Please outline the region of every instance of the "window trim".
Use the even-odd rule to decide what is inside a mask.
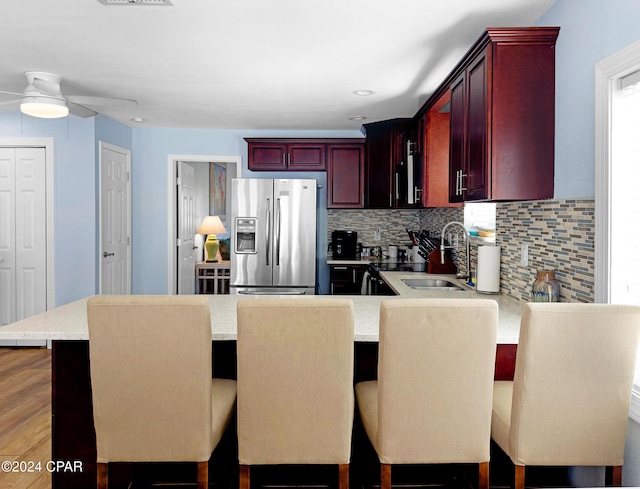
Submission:
[[[595,226],[595,302],[608,303],[611,299],[609,286],[611,274],[610,243],[611,222],[609,213],[611,206],[611,124],[612,110],[611,95],[619,79],[640,69],[640,40],[617,52],[595,65]],[[635,381],[633,388],[629,414],[632,419],[640,424],[640,381]]]

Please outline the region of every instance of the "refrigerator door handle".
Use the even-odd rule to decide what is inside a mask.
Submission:
[[[281,227],[280,229],[281,223],[281,217],[280,198],[277,199],[276,214],[276,224],[277,228],[276,235],[276,266],[280,266],[280,247]]]
[[[269,266],[269,257],[271,246],[270,242],[271,238],[270,231],[271,233],[271,210],[270,199],[267,199],[267,203],[266,207],[267,211],[267,218],[266,241],[266,266]]]
[[[237,292],[240,295],[274,295],[274,291],[246,291],[242,290]],[[275,295],[306,295],[304,291],[280,291],[275,293]]]

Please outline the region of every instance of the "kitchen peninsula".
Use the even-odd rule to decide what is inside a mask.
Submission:
[[[95,437],[92,414],[86,306],[87,298],[77,301],[0,328],[0,339],[44,338],[53,341],[52,379],[52,459],[57,460],[81,460],[84,468],[83,473],[53,473],[53,488],[80,488],[95,487]],[[399,295],[394,297],[372,296],[349,296],[354,305],[355,373],[356,381],[374,378],[376,373],[379,309],[381,301],[397,298],[493,298],[499,303],[499,321],[496,378],[505,379],[513,375],[516,345],[518,338],[522,303],[506,296],[483,296],[468,287],[457,291],[428,291],[412,289],[402,282],[402,278],[415,278],[417,274],[409,272],[382,272],[382,276]],[[215,377],[235,377],[236,306],[238,301],[247,297],[237,295],[209,295],[213,344],[214,372]],[[441,276],[455,280],[454,275]],[[299,300],[306,300],[305,296],[300,296]]]
[[[498,343],[509,344],[517,343],[518,339],[520,317],[523,303],[504,295],[483,295],[459,282],[466,290],[454,291],[428,291],[412,289],[402,282],[403,278],[416,278],[416,274],[411,272],[381,272],[381,277],[399,294],[395,296],[344,296],[354,302],[354,338],[356,342],[378,342],[378,332],[379,306],[381,301],[399,298],[485,298],[497,300],[499,307]],[[86,312],[86,298],[8,325],[0,328],[0,339],[45,339],[55,341],[88,340],[88,334]],[[209,297],[211,311],[212,333],[213,341],[236,340],[236,306],[238,301],[252,297],[237,295],[218,295]],[[455,280],[455,275],[419,274],[423,277],[442,277]]]

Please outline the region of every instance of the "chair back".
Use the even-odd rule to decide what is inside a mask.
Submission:
[[[380,310],[380,333],[378,375],[378,418],[377,449],[381,462],[390,464],[425,463],[479,463],[489,461],[490,430],[498,316],[497,302],[486,299],[399,299],[383,301]]]
[[[89,299],[87,308],[89,331],[90,366],[94,421],[96,434],[97,462],[102,463],[122,461],[195,461],[208,460],[212,451],[212,347],[211,324],[208,299],[196,296],[100,296]]]
[[[353,378],[353,302],[345,299],[315,298],[299,298],[295,299],[270,298],[238,301],[237,373],[238,377],[238,441],[239,461],[241,465],[278,464],[349,464],[354,407]]]
[[[640,331],[640,307],[622,305],[558,303],[552,304],[533,303],[524,305],[514,378],[509,443],[512,461],[520,465],[622,465],[629,406]]]

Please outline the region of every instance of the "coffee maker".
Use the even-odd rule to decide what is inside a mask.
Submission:
[[[332,232],[332,241],[331,245],[332,253],[332,258],[335,260],[355,260],[357,253],[357,232],[353,231],[336,230]]]

